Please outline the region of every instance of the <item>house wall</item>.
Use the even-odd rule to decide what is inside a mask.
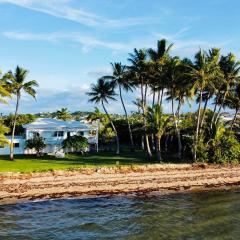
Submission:
[[[22,136],[15,136],[15,140],[14,141],[15,143],[19,143],[19,148],[14,148],[14,154],[32,154],[36,153],[32,150],[26,150],[25,148],[26,144],[26,140],[30,139],[33,137],[33,133],[36,132],[43,138],[46,145],[47,145],[45,149],[44,150],[45,153],[52,153],[58,151],[64,139],[66,139],[69,131],[71,136],[78,134],[78,132],[83,132],[83,136],[87,138],[90,145],[91,144],[96,144],[97,142],[97,134],[96,136],[92,136],[89,134],[89,130],[83,129],[63,129],[65,130],[57,129],[27,129],[26,128],[25,133],[26,138],[20,137]],[[0,148],[0,155],[5,155],[9,154],[10,150],[9,146],[5,146],[4,148]],[[54,136],[54,132],[56,132],[57,131],[62,131],[64,132],[63,136]],[[10,136],[7,137],[10,139]]]
[[[20,137],[20,139],[17,135],[15,139],[14,138],[14,143],[18,143],[19,145],[19,147],[14,147],[14,154],[24,154],[25,152],[25,139]],[[8,155],[10,152],[10,146],[8,145],[2,148],[0,148],[0,155]],[[7,136],[7,137],[10,143],[10,136]]]

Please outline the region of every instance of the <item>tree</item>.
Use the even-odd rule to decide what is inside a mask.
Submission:
[[[181,65],[181,61],[179,58],[175,57],[174,58],[170,58],[167,65],[167,72],[166,76],[168,81],[167,87],[169,92],[168,93],[169,97],[168,100],[171,100],[172,110],[173,120],[175,128],[176,134],[177,132],[178,146],[178,156],[179,160],[181,158],[182,148],[181,137],[177,119],[174,107],[174,101],[175,99],[178,95],[179,91],[178,90],[178,83],[179,75],[181,74],[179,66]]]
[[[155,136],[157,141],[156,143],[156,147],[157,157],[158,161],[161,161],[161,144],[160,144],[162,136],[164,133],[168,123],[169,117],[163,115],[162,110],[159,104],[153,106],[153,108],[149,108],[147,116],[148,122],[150,129],[150,130]]]
[[[147,149],[148,157],[151,158],[152,156],[151,150],[150,148],[148,136],[146,132],[146,123],[147,125],[146,119],[147,95],[149,79],[149,69],[150,65],[147,61],[147,51],[144,49],[139,49],[141,50],[134,49],[134,53],[130,53],[129,56],[130,56],[128,60],[129,60],[131,64],[128,68],[130,76],[134,80],[135,84],[135,86],[140,86],[141,95],[141,99],[142,107],[141,105],[143,117],[143,122],[145,134],[146,147]]]
[[[213,117],[212,122],[217,122],[227,96],[229,95],[232,87],[239,81],[240,77],[239,78],[240,68],[240,61],[237,61],[235,55],[231,53],[226,56],[222,56],[219,63],[221,71],[222,71],[224,79],[222,86],[220,89],[219,93],[216,98],[215,102],[220,104],[216,117],[214,113]]]
[[[62,108],[56,112],[56,117],[61,120],[65,121],[73,119],[72,118],[72,117],[70,113],[67,108]]]
[[[111,76],[104,76],[103,79],[108,80],[110,80],[115,87],[118,87],[119,94],[122,105],[127,123],[128,127],[129,137],[130,139],[131,151],[134,151],[134,145],[131,127],[130,126],[128,115],[123,99],[122,94],[122,90],[125,90],[126,92],[131,91],[133,91],[133,82],[129,80],[128,74],[126,70],[126,66],[125,66],[120,63],[111,63],[113,72]]]
[[[201,112],[201,108],[203,100],[203,94],[204,90],[214,78],[215,80],[219,70],[218,66],[213,65],[212,63],[207,56],[206,52],[205,52],[200,49],[198,53],[195,56],[195,62],[194,67],[190,66],[191,70],[191,72],[187,74],[191,77],[194,82],[194,87],[196,91],[199,95],[199,100],[197,113],[197,117],[196,132],[194,138],[194,159],[196,162],[197,156],[197,147],[199,136],[200,128]]]
[[[87,138],[86,138],[82,136],[74,135],[75,136],[70,136],[66,139],[64,140],[62,144],[63,148],[68,149],[82,150],[86,151],[84,150],[89,147],[89,144]]]
[[[34,136],[34,138],[26,140],[26,149],[33,149],[37,152],[37,156],[40,156],[42,151],[46,146],[46,144],[44,142],[43,138],[38,136]]]
[[[108,103],[109,100],[117,100],[113,97],[117,96],[114,90],[114,85],[110,82],[103,80],[105,79],[99,78],[101,79],[98,79],[97,83],[91,85],[91,91],[86,94],[90,97],[89,101],[98,104],[96,103],[101,103],[104,110],[113,129],[115,133],[116,137],[116,141],[117,147],[116,154],[119,154],[120,152],[119,140],[117,131],[107,110],[104,103]]]
[[[33,80],[26,82],[26,78],[28,73],[28,71],[24,69],[17,66],[15,72],[13,73],[10,71],[7,75],[5,79],[5,83],[7,88],[10,92],[16,96],[16,106],[14,116],[14,121],[13,125],[11,141],[10,150],[10,160],[14,160],[13,144],[17,119],[19,107],[20,100],[23,92],[35,98],[36,96],[36,92],[35,88],[38,87],[38,83],[34,80]]]
[[[173,44],[168,45],[166,39],[163,39],[157,42],[157,49],[155,50],[151,48],[147,50],[150,57],[151,61],[154,66],[155,70],[155,79],[154,83],[153,91],[157,91],[158,93],[157,103],[160,104],[160,108],[162,104],[164,91],[166,82],[165,77],[165,73],[164,68],[167,60],[169,56],[169,53],[173,45]]]

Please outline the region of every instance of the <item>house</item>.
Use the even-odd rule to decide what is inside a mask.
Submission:
[[[42,151],[45,153],[55,153],[61,150],[63,140],[70,136],[79,135],[83,136],[88,139],[89,144],[91,149],[98,149],[98,129],[97,125],[91,124],[84,121],[65,121],[57,119],[47,118],[38,118],[33,122],[22,126],[25,130],[24,136],[15,136],[14,143],[14,154],[31,154],[34,152],[31,150],[26,150],[25,148],[26,144],[26,140],[33,138],[34,136],[38,136],[42,137],[46,145],[45,149]],[[9,146],[0,148],[0,155],[9,154]],[[10,140],[9,136],[6,137]]]

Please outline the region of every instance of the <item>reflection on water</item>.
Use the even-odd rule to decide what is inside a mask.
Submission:
[[[0,206],[0,239],[22,239],[26,240],[31,239],[96,239],[149,239],[218,239],[240,239],[240,191],[233,191],[231,192],[219,192],[188,194],[181,194],[165,196],[145,197],[107,197],[88,199],[60,200],[12,205],[6,206]]]

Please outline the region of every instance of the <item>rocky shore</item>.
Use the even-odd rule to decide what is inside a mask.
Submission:
[[[193,164],[159,164],[155,165],[135,166],[107,168],[88,168],[65,171],[56,171],[37,173],[0,173],[0,204],[9,204],[35,200],[59,198],[92,196],[109,194],[110,195],[114,194],[143,193],[158,192],[162,194],[177,192],[187,192],[227,188],[240,186],[240,165],[219,165]]]

